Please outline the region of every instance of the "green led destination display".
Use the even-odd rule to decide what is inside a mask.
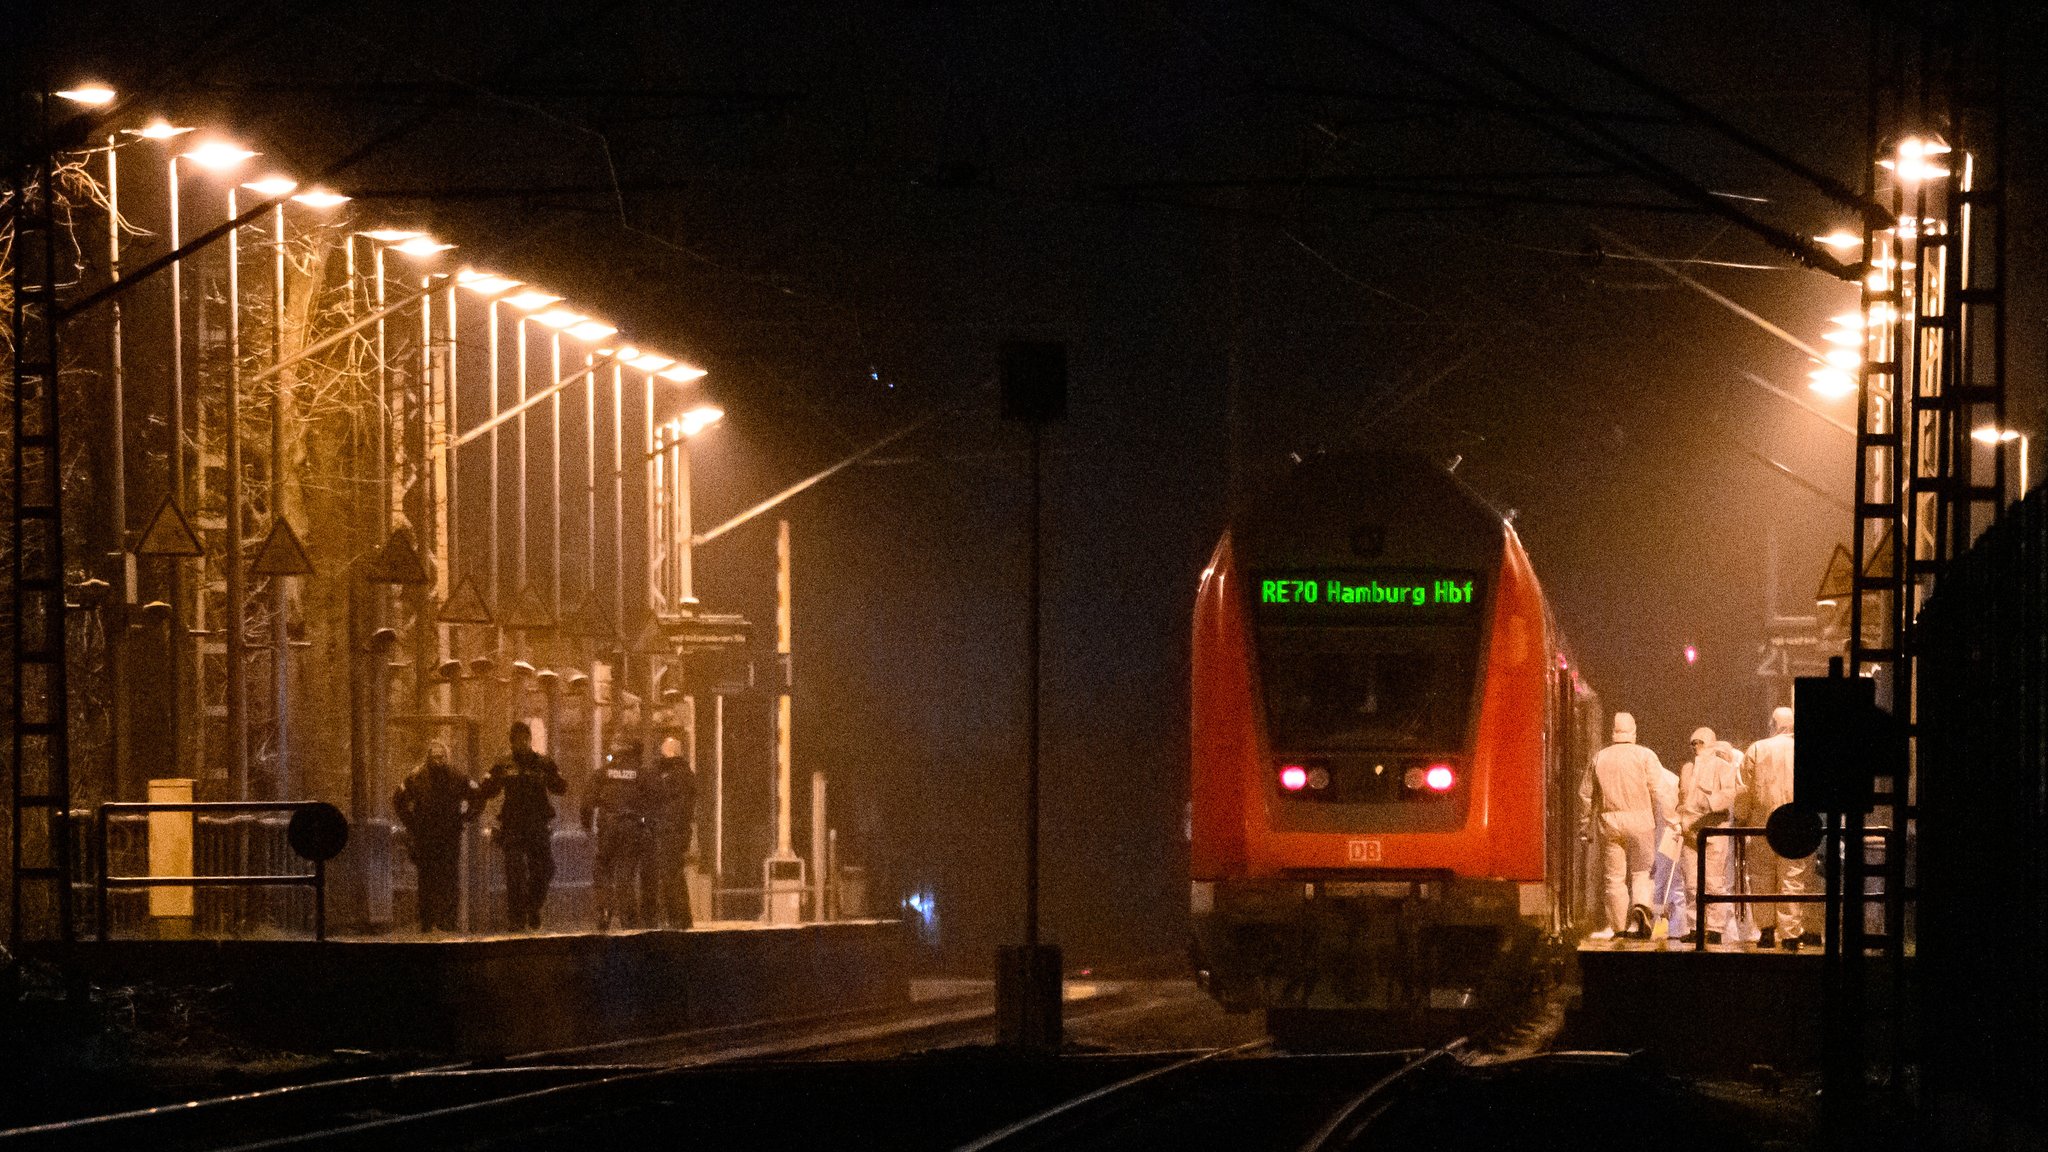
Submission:
[[[1254,573],[1251,590],[1258,614],[1264,619],[1375,622],[1393,623],[1408,620],[1463,618],[1475,614],[1483,591],[1474,572],[1439,569],[1399,569],[1395,570],[1282,570]]]

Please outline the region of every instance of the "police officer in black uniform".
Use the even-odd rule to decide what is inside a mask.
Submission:
[[[504,857],[508,922],[513,931],[539,928],[542,908],[555,871],[551,842],[554,809],[548,795],[566,793],[567,785],[553,759],[534,750],[531,727],[526,721],[515,721],[509,728],[510,754],[493,765],[480,789],[480,802],[502,794],[504,798],[499,808],[497,834]]]
[[[409,852],[417,872],[417,912],[420,931],[456,930],[462,829],[465,822],[477,814],[482,804],[476,784],[449,763],[445,746],[437,740],[429,746],[424,762],[407,776],[393,795],[393,811],[409,835]]]
[[[660,876],[663,911],[667,927],[687,930],[694,925],[688,883],[688,860],[694,832],[696,778],[688,759],[682,755],[681,741],[671,735],[662,741],[657,766],[657,775],[664,808],[658,830],[654,867]]]
[[[594,884],[600,932],[617,924],[628,927],[652,926],[657,914],[657,878],[652,865],[652,849],[661,803],[658,775],[643,770],[639,745],[622,741],[613,745],[585,800],[582,813],[584,827],[595,834]]]

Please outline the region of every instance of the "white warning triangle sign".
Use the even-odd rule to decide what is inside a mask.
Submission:
[[[494,617],[473,578],[466,574],[457,584],[437,613],[438,622],[452,624],[490,624],[494,622]]]
[[[138,556],[200,557],[204,555],[204,550],[182,511],[170,497],[166,496],[152,517],[149,525],[136,549]]]
[[[314,569],[299,539],[287,520],[281,517],[275,520],[272,530],[261,546],[249,569],[252,574],[270,576],[297,576],[312,575]]]

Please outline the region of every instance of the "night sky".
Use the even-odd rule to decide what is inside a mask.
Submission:
[[[1813,190],[1612,78],[1495,6],[1212,3],[1183,4],[281,4],[182,8],[119,2],[57,9],[50,58],[134,94],[132,109],[221,127],[303,175],[388,137],[330,182],[391,223],[432,228],[473,264],[540,283],[703,368],[728,421],[696,443],[700,530],[914,418],[951,413],[786,506],[796,545],[797,772],[827,771],[847,857],[870,865],[885,889],[933,888],[952,956],[972,964],[1019,930],[1025,557],[1023,434],[995,419],[994,350],[1004,337],[1064,338],[1071,347],[1072,413],[1047,439],[1046,720],[1047,929],[1077,961],[1175,953],[1183,939],[1187,631],[1195,580],[1232,501],[1318,447],[1414,447],[1440,456],[1516,522],[1592,683],[1672,766],[1698,723],[1743,742],[1761,735],[1767,704],[1755,676],[1775,532],[1781,611],[1806,612],[1828,551],[1849,532],[1849,436],[1749,381],[1750,373],[1851,421],[1853,406],[1812,397],[1804,355],[1622,250],[1636,244],[1809,342],[1856,292],[1551,132],[1562,121],[1484,62],[1496,58],[1741,209],[1808,236],[1851,222]],[[1729,0],[1656,13],[1630,3],[1538,5],[1564,27],[1838,179],[1858,184],[1864,144],[1865,9]],[[2044,432],[2034,171],[2013,182],[2012,425]],[[703,548],[697,590],[707,607],[772,621],[773,517]],[[733,800],[729,853],[747,869],[766,843],[766,703],[735,705],[733,774],[762,784]],[[2013,150],[2039,154],[2037,95],[2022,91]]]

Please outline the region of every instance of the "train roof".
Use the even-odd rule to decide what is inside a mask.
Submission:
[[[1275,484],[1249,501],[1232,523],[1232,538],[1241,561],[1252,567],[1274,564],[1463,566],[1485,571],[1497,565],[1510,531],[1500,513],[1433,458],[1415,453],[1342,452],[1309,456]]]

